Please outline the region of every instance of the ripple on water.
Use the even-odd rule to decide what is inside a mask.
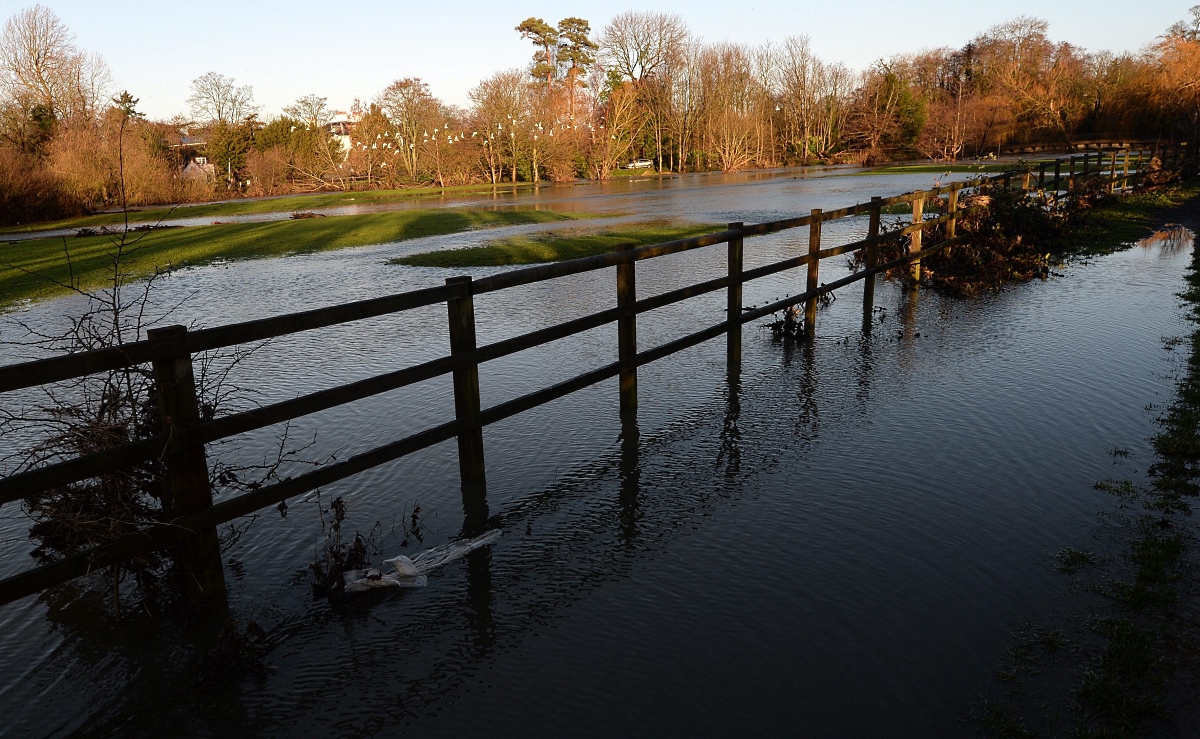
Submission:
[[[735,383],[726,376],[722,343],[711,342],[640,370],[639,432],[623,434],[616,417],[616,382],[608,381],[485,430],[490,509],[505,536],[489,555],[447,566],[424,589],[366,597],[337,610],[309,598],[304,570],[319,535],[313,499],[292,501],[288,518],[265,514],[230,554],[230,612],[269,631],[271,674],[194,689],[195,650],[215,628],[130,613],[120,626],[72,587],[4,609],[0,649],[19,670],[0,691],[13,735],[81,732],[95,734],[377,735],[560,734],[585,724],[596,734],[806,730],[813,734],[952,734],[1007,642],[1009,626],[1050,601],[1060,586],[1046,553],[1082,541],[1106,501],[1091,483],[1116,473],[1109,447],[1128,447],[1136,470],[1149,460],[1150,403],[1167,403],[1173,389],[1160,338],[1183,330],[1176,298],[1191,248],[1146,247],[1073,266],[1064,279],[1028,284],[970,302],[906,296],[883,284],[876,303],[887,311],[869,339],[859,337],[861,287],[848,288],[820,317],[821,335],[812,347],[774,344],[759,327],[745,329],[745,370]],[[446,272],[384,267],[389,247],[185,271],[164,300],[198,289],[184,313],[219,323],[434,283]],[[278,340],[239,369],[242,378],[263,378],[261,403],[439,357],[446,345],[442,311],[432,308]],[[322,497],[345,495],[357,528],[381,521],[387,553],[399,551],[408,514],[420,505],[424,543],[409,534],[410,550],[454,538],[461,525],[454,444],[435,447],[322,490]],[[453,413],[449,385],[440,379],[298,420],[290,433],[340,458],[441,421]],[[480,341],[493,341],[612,305],[611,270],[479,298]],[[611,330],[599,330],[523,355],[486,364],[481,373],[485,405],[496,404],[611,360],[616,348]],[[691,211],[721,221],[741,212],[783,213],[792,203],[830,206],[794,180],[692,195]],[[724,296],[716,293],[639,320],[639,341],[650,347],[720,319]],[[639,295],[655,294],[725,269],[719,249],[639,265]],[[805,248],[795,233],[753,240],[746,262],[765,263]],[[5,572],[28,565],[19,521],[3,522]],[[747,288],[747,303],[800,290],[799,275],[784,275]],[[274,428],[217,453],[250,460],[274,444]],[[24,315],[51,322],[73,304],[57,300]],[[847,238],[862,225],[848,221],[836,238]],[[882,178],[861,178],[878,193]]]

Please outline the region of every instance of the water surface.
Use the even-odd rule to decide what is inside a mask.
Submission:
[[[269,634],[269,673],[196,686],[195,656],[210,644],[220,619],[184,624],[135,612],[116,625],[98,597],[71,586],[0,609],[0,648],[10,672],[0,688],[8,735],[452,736],[520,733],[531,736],[779,733],[903,736],[957,735],[1019,622],[1055,606],[1064,586],[1047,555],[1083,541],[1110,500],[1091,486],[1112,473],[1111,447],[1126,447],[1144,469],[1155,410],[1172,398],[1171,362],[1161,338],[1184,331],[1177,299],[1191,248],[1148,246],[1068,267],[1064,276],[967,302],[906,293],[881,283],[873,331],[861,332],[861,286],[850,286],[821,316],[814,344],[775,343],[761,327],[746,327],[743,372],[731,379],[719,340],[640,369],[638,429],[620,428],[615,379],[487,428],[485,436],[490,511],[505,534],[488,556],[447,566],[421,590],[377,594],[337,608],[311,598],[305,570],[320,536],[315,499],[292,500],[288,518],[263,514],[228,556],[229,614],[258,622]],[[176,316],[213,325],[439,283],[455,271],[387,266],[384,260],[409,251],[473,243],[474,234],[267,261],[243,262],[185,271],[164,284],[163,305],[190,295]],[[278,339],[237,371],[269,402],[431,359],[447,349],[442,307]],[[322,490],[347,499],[353,525],[365,531],[380,521],[384,556],[445,542],[463,526],[453,441]],[[753,181],[596,198],[616,212],[668,213],[717,222],[769,220],[931,185],[930,175]],[[449,380],[439,379],[293,422],[290,438],[315,442],[310,457],[359,452],[452,417]],[[478,297],[481,344],[612,306],[615,290],[612,269]],[[607,327],[481,367],[485,408],[613,360],[616,331]],[[724,248],[715,247],[638,264],[638,296],[648,296],[723,273]],[[719,292],[639,318],[639,344],[648,348],[720,320],[725,297]],[[803,252],[807,228],[747,241],[747,268]],[[2,573],[29,566],[21,518],[4,508]],[[802,290],[803,275],[788,273],[746,287],[747,304]],[[278,427],[211,451],[230,459],[253,459],[275,445]],[[79,304],[65,298],[28,307],[21,318],[50,327]],[[846,219],[825,230],[829,245],[862,233],[865,219]],[[829,260],[824,281],[846,273],[841,260]],[[421,507],[419,532],[404,530],[414,507]]]

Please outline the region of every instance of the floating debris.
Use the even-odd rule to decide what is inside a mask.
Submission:
[[[120,235],[124,233],[141,232],[171,228],[177,228],[180,226],[172,225],[150,224],[142,224],[127,227],[114,227],[102,226],[98,228],[84,227],[77,229],[74,234],[75,237],[104,236],[109,236]]]
[[[411,558],[403,555],[382,562],[394,571],[383,571],[374,568],[349,570],[343,573],[344,592],[348,594],[365,592],[377,588],[394,587],[405,588],[424,587],[427,583],[427,575],[430,571],[463,557],[470,552],[498,541],[501,535],[501,530],[494,529],[472,539],[448,543],[419,553]]]

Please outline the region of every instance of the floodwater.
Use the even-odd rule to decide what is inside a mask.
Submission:
[[[469,194],[425,195],[383,202],[350,203],[310,209],[321,216],[339,216],[436,207],[456,208],[461,207],[501,209],[529,207],[565,213],[658,215],[675,216],[687,213],[655,213],[650,204],[666,199],[677,206],[691,194],[704,202],[713,189],[724,191],[743,186],[753,186],[775,181],[802,180],[809,181],[829,177],[839,180],[861,169],[840,166],[834,167],[793,168],[730,173],[709,172],[659,177],[622,177],[600,182],[580,181],[543,185],[535,188],[498,185],[490,192]],[[288,209],[289,197],[269,199],[279,205],[279,211],[197,217],[188,215],[189,205],[179,205],[170,216],[157,221],[145,221],[136,211],[131,214],[130,227],[182,227],[289,220],[296,209]],[[81,229],[75,228],[0,232],[0,241],[15,241],[73,236]],[[911,178],[928,186],[930,175],[919,175]]]
[[[267,510],[227,555],[228,617],[254,620],[268,633],[267,671],[200,683],[196,662],[213,643],[224,614],[183,624],[137,611],[115,624],[103,598],[74,584],[0,609],[2,733],[13,736],[275,736],[676,735],[937,736],[970,734],[969,715],[1020,622],[1056,607],[1065,589],[1048,556],[1063,546],[1082,546],[1111,499],[1091,486],[1114,473],[1113,447],[1129,449],[1135,469],[1148,465],[1154,417],[1173,395],[1173,354],[1163,340],[1186,330],[1177,299],[1192,246],[1179,236],[1061,269],[1064,275],[967,302],[907,293],[881,282],[873,329],[861,331],[861,286],[850,286],[821,315],[813,344],[776,343],[759,325],[746,326],[741,376],[726,373],[724,341],[715,340],[640,369],[638,427],[621,429],[615,378],[485,429],[489,507],[503,536],[487,555],[445,566],[421,589],[370,594],[336,608],[311,596],[306,570],[321,537],[315,497],[291,500],[286,518]],[[388,267],[387,258],[422,249],[474,243],[490,234],[475,234],[183,271],[163,284],[159,306],[184,301],[172,319],[214,325],[435,284],[460,271],[480,276],[496,271]],[[270,402],[406,366],[446,353],[445,309],[432,308],[278,339],[238,366],[233,378],[260,393],[237,402]],[[770,220],[931,185],[932,176],[708,179],[703,185],[609,194],[594,187],[586,209],[668,215],[717,222]],[[463,527],[454,444],[450,441],[330,487],[320,496],[345,498],[351,527],[365,532],[379,522],[382,558],[445,543]],[[449,379],[442,378],[293,422],[287,441],[313,460],[365,450],[453,417]],[[610,307],[616,296],[612,269],[478,297],[475,305],[481,344]],[[617,343],[611,326],[480,367],[485,408],[612,361]],[[638,263],[639,298],[724,273],[723,246]],[[723,319],[719,292],[639,317],[638,345],[650,348]],[[806,228],[746,241],[747,268],[805,251]],[[21,518],[11,505],[3,511],[0,575],[30,566]],[[259,460],[278,444],[278,427],[211,450],[227,459]],[[798,270],[746,286],[746,302],[760,303],[803,289]],[[39,327],[56,326],[80,304],[64,299],[27,307],[16,317]],[[823,243],[834,244],[865,232],[864,218],[827,225]],[[823,281],[846,273],[842,260],[828,261]]]

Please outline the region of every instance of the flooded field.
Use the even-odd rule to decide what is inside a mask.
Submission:
[[[726,375],[724,342],[712,341],[639,370],[639,428],[621,433],[614,379],[485,429],[489,506],[503,535],[487,557],[443,567],[420,589],[369,594],[337,608],[312,597],[307,568],[322,537],[315,496],[290,501],[287,518],[266,511],[227,556],[228,617],[255,620],[268,633],[267,673],[200,683],[197,658],[210,648],[226,614],[185,624],[139,611],[115,624],[102,598],[74,584],[0,609],[0,650],[9,669],[0,689],[4,735],[261,736],[665,735],[726,736],[751,732],[814,735],[946,736],[970,733],[969,712],[988,684],[1014,624],[1053,607],[1064,590],[1049,553],[1084,541],[1112,500],[1091,486],[1112,472],[1114,446],[1129,449],[1136,469],[1145,469],[1156,410],[1172,398],[1172,355],[1162,341],[1185,330],[1177,297],[1191,253],[1188,240],[1167,239],[1064,269],[1062,276],[967,302],[906,293],[882,282],[875,303],[883,309],[868,336],[861,332],[861,282],[844,290],[821,315],[813,344],[776,343],[761,326],[746,326],[741,379]],[[216,325],[443,283],[446,276],[495,272],[389,266],[385,260],[415,251],[473,245],[526,226],[289,258],[233,263],[183,271],[162,284],[158,306],[180,304],[172,321]],[[932,185],[926,174],[870,177],[714,176],[519,194],[520,204],[631,216],[673,216],[713,222],[770,220]],[[243,403],[281,400],[442,356],[447,348],[444,308],[436,307],[278,339],[235,370],[235,381],[261,392]],[[381,526],[380,559],[445,543],[463,526],[454,442],[440,445],[322,490],[322,500],[343,496],[353,528]],[[454,411],[447,377],[298,420],[288,432],[312,459],[353,454],[449,419]],[[610,307],[616,294],[612,269],[480,296],[475,303],[481,344]],[[616,357],[615,328],[606,327],[480,367],[485,408],[610,362]],[[638,263],[638,294],[642,298],[724,273],[724,248],[716,247]],[[723,319],[724,295],[716,292],[639,318],[639,346],[650,348]],[[30,566],[24,519],[12,504],[0,512],[0,574]],[[806,228],[746,241],[747,269],[806,251]],[[51,330],[81,306],[74,298],[30,305],[8,319]],[[212,451],[229,459],[258,460],[277,443],[278,427]],[[746,286],[747,305],[802,290],[796,270]],[[826,225],[824,244],[841,243],[866,232],[865,217]],[[823,281],[845,274],[841,260],[828,261]]]

